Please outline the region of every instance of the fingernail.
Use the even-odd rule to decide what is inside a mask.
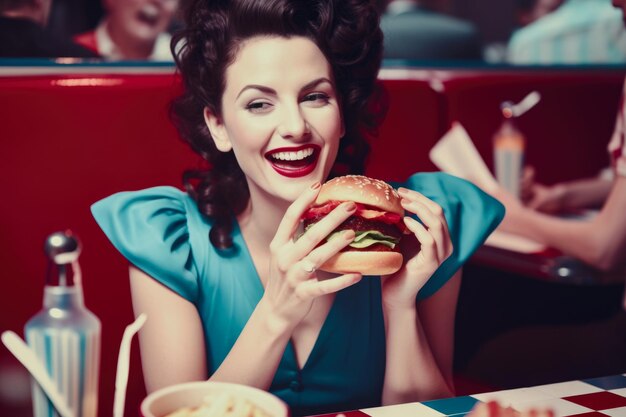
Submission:
[[[356,204],[353,202],[346,202],[348,203],[344,203],[344,209],[349,213],[356,211]]]
[[[418,223],[419,225],[419,223],[415,218],[408,216],[406,216],[404,217],[405,225],[407,221],[413,223]]]
[[[344,231],[343,236],[345,240],[350,241],[354,240],[355,236],[355,234],[354,230],[349,229]]]
[[[397,190],[400,195],[405,194],[409,193],[408,192],[408,189],[407,189],[403,187],[399,187],[401,188],[397,188],[399,189]]]
[[[322,184],[318,181],[314,183],[309,187],[313,190],[319,189],[321,185]]]

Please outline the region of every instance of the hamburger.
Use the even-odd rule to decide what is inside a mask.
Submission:
[[[331,239],[339,232],[350,229],[355,231],[355,238],[349,245],[318,268],[326,272],[341,273],[359,272],[364,275],[384,275],[396,272],[402,266],[403,257],[399,247],[399,242],[406,230],[403,220],[404,210],[400,203],[401,199],[396,190],[384,181],[356,175],[349,175],[335,178],[323,184],[315,202],[303,216],[304,232],[343,202],[352,201],[358,205],[355,213],[334,230],[325,240]]]

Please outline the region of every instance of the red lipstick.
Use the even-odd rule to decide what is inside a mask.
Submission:
[[[309,174],[316,168],[319,157],[320,149],[318,145],[309,144],[296,147],[286,147],[274,149],[266,154],[265,157],[276,172],[283,176],[291,178],[303,177]],[[300,151],[305,154],[297,155]]]

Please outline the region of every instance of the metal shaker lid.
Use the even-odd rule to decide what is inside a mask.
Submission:
[[[53,233],[47,237],[44,247],[45,253],[51,261],[58,265],[62,265],[71,263],[77,260],[80,254],[82,246],[80,241],[77,236],[73,234],[71,230],[66,230]]]

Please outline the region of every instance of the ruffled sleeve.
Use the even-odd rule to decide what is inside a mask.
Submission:
[[[157,187],[139,191],[117,193],[92,205],[91,210],[96,221],[111,242],[129,262],[194,304],[198,298],[198,269],[195,262],[189,232],[189,211],[193,208],[191,199],[184,192],[172,187]]]
[[[403,183],[393,183],[393,187],[403,187],[417,191],[439,204],[443,208],[448,225],[454,249],[453,254],[443,263],[418,294],[418,299],[424,299],[433,294],[447,282],[452,276],[485,240],[501,221],[504,216],[504,205],[469,182],[451,175],[437,172],[438,173],[421,173],[413,175]]]

